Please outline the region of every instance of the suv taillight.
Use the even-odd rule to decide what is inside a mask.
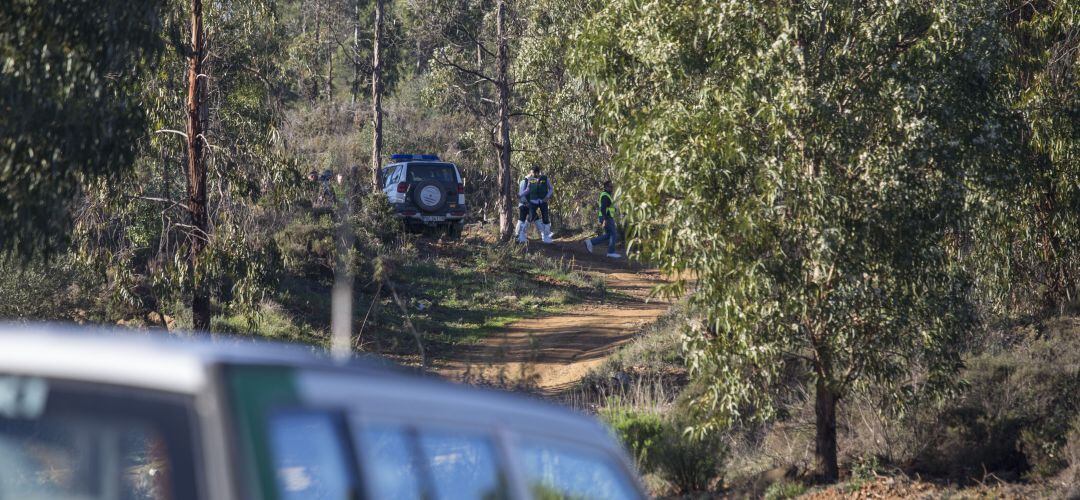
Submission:
[[[460,183],[458,183],[457,186],[457,193],[459,194],[463,194],[464,192],[464,184]]]
[[[409,187],[408,183],[402,182],[401,182],[397,184],[397,192],[400,193],[406,193]]]

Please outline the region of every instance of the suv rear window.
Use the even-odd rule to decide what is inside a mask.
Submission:
[[[457,183],[454,167],[450,164],[442,163],[409,163],[407,173],[407,182],[412,183],[426,181],[430,180],[448,183]]]
[[[147,391],[41,379],[0,375],[0,498],[98,499],[144,500],[197,498],[192,445],[190,401],[185,398]]]

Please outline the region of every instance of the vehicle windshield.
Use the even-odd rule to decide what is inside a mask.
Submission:
[[[193,465],[190,426],[190,405],[181,398],[149,392],[31,378],[0,375],[0,499],[40,500],[145,500],[197,498]]]
[[[411,163],[408,168],[407,181],[411,183],[432,180],[447,183],[456,183],[456,177],[453,165],[445,163]]]

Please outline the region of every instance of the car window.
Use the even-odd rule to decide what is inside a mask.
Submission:
[[[298,499],[311,499],[344,500],[354,498],[356,491],[356,483],[345,432],[337,415],[325,412],[302,411],[277,413],[271,417],[268,425],[272,457],[279,497],[284,500]]]
[[[389,167],[382,167],[380,174],[382,179],[384,183],[384,187],[389,187],[393,182],[393,168]]]
[[[191,451],[190,400],[150,392],[0,375],[0,499],[54,499],[59,500],[92,499],[145,500],[198,498]]]
[[[409,165],[407,176],[407,182],[412,183],[426,181],[435,181],[447,183],[456,183],[456,176],[453,167],[449,164],[435,164],[413,163]]]
[[[635,499],[640,498],[633,483],[612,460],[604,455],[585,452],[572,448],[539,441],[526,441],[519,449],[527,487],[533,494],[535,498],[544,500],[561,499],[585,500],[590,499]]]
[[[423,486],[414,453],[414,448],[411,436],[404,427],[393,425],[377,425],[368,425],[359,432],[357,437],[360,462],[364,470],[364,478],[371,498],[388,498],[407,500],[423,498]]]
[[[494,500],[508,498],[506,479],[498,460],[491,439],[480,435],[446,431],[444,432],[422,432],[419,437],[420,449],[430,473],[436,499],[477,499]]]

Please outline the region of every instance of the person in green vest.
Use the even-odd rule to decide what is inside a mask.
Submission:
[[[606,241],[608,245],[607,257],[614,259],[622,258],[616,251],[616,244],[618,240],[618,236],[615,218],[615,208],[613,200],[613,189],[611,181],[609,180],[603,182],[603,189],[599,196],[598,205],[598,220],[604,227],[605,234],[595,238],[585,240],[586,247],[591,254],[593,247]]]
[[[552,243],[552,235],[550,225],[548,202],[553,192],[551,184],[547,177],[542,174],[539,166],[533,166],[531,174],[520,181],[518,193],[519,197],[519,220],[517,224],[518,242],[525,243],[527,239],[528,220],[531,218],[537,229],[544,243]]]

